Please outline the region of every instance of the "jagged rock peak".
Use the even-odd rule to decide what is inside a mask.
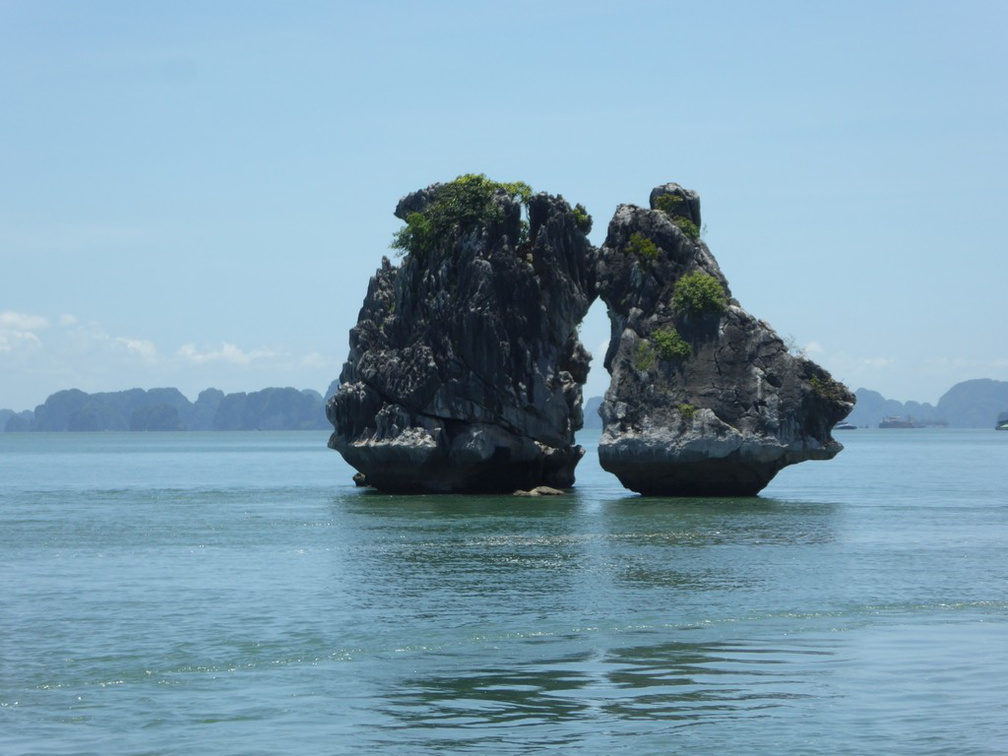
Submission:
[[[382,490],[402,492],[507,492],[539,486],[570,487],[583,449],[574,443],[574,434],[582,425],[581,395],[590,357],[576,337],[576,329],[594,299],[596,250],[585,238],[591,221],[581,207],[572,208],[562,197],[532,192],[525,184],[503,184],[469,174],[410,194],[399,201],[395,215],[407,222],[392,244],[405,253],[399,266],[385,258],[371,281],[356,325],[350,332],[350,354],[340,377],[340,388],[327,403],[327,414],[335,429],[329,444],[364,476],[357,480]]]
[[[691,221],[697,228],[702,228],[702,223],[700,209],[700,199],[697,192],[686,189],[675,183],[670,183],[653,188],[650,194],[649,201],[650,210],[663,210],[669,215],[675,217],[684,217]]]
[[[810,459],[830,459],[843,448],[831,436],[831,428],[851,411],[855,397],[822,368],[803,357],[792,355],[770,326],[749,314],[732,298],[728,283],[699,233],[701,222],[698,195],[673,183],[652,190],[649,209],[623,204],[615,211],[597,266],[598,293],[609,308],[612,339],[604,362],[612,380],[602,405],[603,431],[599,446],[600,463],[631,490],[653,495],[755,495],[785,466]]]

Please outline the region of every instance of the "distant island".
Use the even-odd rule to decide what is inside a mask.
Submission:
[[[8,432],[139,431],[322,430],[329,428],[325,412],[325,397],[317,391],[291,388],[269,388],[249,393],[241,392],[227,394],[212,387],[200,393],[195,403],[191,402],[176,388],[157,388],[146,390],[138,388],[124,391],[89,394],[75,388],[55,393],[33,411],[16,412],[8,409],[0,410],[0,430]]]
[[[135,389],[126,391],[90,394],[74,389],[56,392],[34,411],[16,412],[10,409],[0,409],[0,432],[116,430],[120,431],[229,430],[330,430],[325,413],[325,400],[339,389],[335,380],[324,396],[315,391],[290,388],[268,388],[255,392],[226,394],[213,388],[202,391],[194,404],[175,388]],[[973,379],[956,384],[943,395],[936,406],[926,403],[888,399],[878,392],[864,388],[856,390],[857,404],[845,422],[854,426],[875,428],[887,418],[911,419],[917,425],[942,425],[965,428],[992,428],[1008,423],[1008,381]],[[590,397],[584,403],[584,429],[601,430],[602,422],[598,412],[603,397]]]
[[[853,426],[876,428],[888,418],[899,418],[916,426],[943,426],[965,428],[993,428],[1008,420],[1008,382],[989,379],[975,379],[957,383],[942,396],[936,406],[926,403],[888,399],[878,392],[860,387],[855,393],[858,402],[845,422]],[[584,413],[584,428],[589,429],[602,429],[602,422],[597,412],[602,402],[602,397],[592,397],[586,401]]]
[[[955,384],[939,400],[936,406],[911,401],[901,402],[883,397],[880,393],[862,388],[856,391],[857,403],[847,422],[859,427],[877,427],[888,418],[899,418],[908,422],[913,426],[943,425],[962,428],[994,428],[1000,414],[1008,410],[1008,382],[989,379],[974,379]]]

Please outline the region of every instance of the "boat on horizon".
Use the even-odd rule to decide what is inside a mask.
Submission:
[[[916,424],[910,416],[904,418],[897,416],[889,416],[884,418],[877,427],[885,429],[891,429],[895,428],[900,429],[921,427]]]

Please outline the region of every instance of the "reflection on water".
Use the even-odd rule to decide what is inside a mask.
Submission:
[[[773,592],[786,609],[790,589],[823,576],[803,576],[792,568],[797,558],[835,544],[840,515],[834,506],[759,499],[648,500],[637,496],[594,503],[571,497],[535,501],[511,497],[403,497],[363,494],[335,502],[346,539],[345,550],[334,553],[334,567],[349,601],[371,606],[418,599],[431,607],[429,613],[447,615],[464,604],[484,622],[499,613],[510,618],[535,596],[552,596],[554,612],[575,611],[576,625],[591,621],[593,614],[610,615],[624,606],[628,615],[648,610],[649,620],[690,624],[706,617],[703,594],[747,591],[763,594]],[[841,553],[838,568],[846,563]]]
[[[839,573],[848,560],[836,547],[842,519],[838,506],[759,498],[733,499],[647,499],[635,496],[595,499],[578,495],[533,501],[504,497],[399,497],[359,495],[338,502],[346,533],[356,533],[352,558],[337,561],[346,601],[367,608],[378,640],[387,627],[416,639],[396,651],[404,673],[388,681],[373,704],[392,743],[408,738],[416,749],[525,752],[524,727],[536,733],[535,747],[575,746],[591,731],[594,753],[618,750],[616,736],[635,735],[640,752],[661,752],[663,737],[703,725],[752,719],[754,727],[785,705],[791,713],[813,699],[821,704],[833,696],[822,673],[834,655],[833,640],[787,637],[790,631],[809,628],[795,596],[815,596],[825,576],[794,568],[814,555],[830,554]],[[743,629],[768,624],[775,628],[770,638],[741,640]],[[813,616],[812,624],[829,629],[839,620],[836,616]],[[468,632],[468,644],[458,645],[459,631]]]
[[[609,476],[580,476],[577,492],[560,498],[466,497],[390,497],[333,484],[331,465],[299,440],[251,433],[241,442],[269,453],[245,454],[228,436],[218,457],[208,436],[164,443],[133,433],[129,445],[109,450],[106,436],[57,438],[57,462],[39,439],[23,439],[37,451],[0,461],[0,753],[163,753],[492,754],[843,753],[930,754],[997,753],[1008,740],[1008,566],[1008,515],[998,478],[1004,462],[1004,434],[874,434],[860,430],[838,462],[783,472],[765,497],[729,500],[647,499],[622,492]]]
[[[821,591],[820,582],[834,577],[795,569],[795,564],[835,547],[839,513],[833,506],[757,499],[653,500],[632,497],[596,502],[569,497],[535,501],[512,497],[403,497],[361,494],[333,502],[334,518],[339,518],[342,549],[330,551],[333,587],[344,605],[368,613],[371,627],[410,625],[421,642],[438,642],[455,628],[476,627],[489,636],[509,628],[560,635],[583,627],[616,627],[630,623],[656,627],[694,627],[724,616],[735,618],[794,611],[794,597]],[[835,567],[838,576],[850,560],[838,551]]]
[[[471,649],[401,659],[404,665],[415,666],[376,696],[377,729],[389,733],[390,743],[407,741],[411,747],[498,753],[524,753],[561,746],[587,748],[587,753],[669,753],[671,744],[703,753],[723,753],[714,734],[724,729],[750,753],[869,753],[885,742],[884,753],[996,753],[998,740],[1007,734],[1003,679],[990,675],[988,664],[1003,667],[1008,647],[1003,641],[1003,622],[985,623],[973,607],[954,608],[952,617],[942,617],[940,606],[880,618],[866,608],[859,628],[829,629],[834,617],[774,618],[766,622],[738,623],[736,639],[706,640],[704,630],[672,631],[691,640],[621,645],[618,640],[668,635],[669,630],[624,630],[614,633],[589,632],[554,638],[514,638],[507,644],[481,647],[493,661],[466,666],[479,656]],[[947,652],[955,638],[970,640],[970,646]],[[958,723],[969,720],[976,726],[967,733]],[[973,649],[988,652],[986,662]],[[847,616],[839,624],[856,624]]]
[[[498,728],[533,725],[552,734],[554,744],[576,742],[579,722],[592,721],[600,731],[633,732],[633,722],[649,723],[649,733],[670,733],[682,728],[732,720],[734,729],[741,727],[739,718],[766,719],[768,711],[786,705],[793,709],[803,699],[824,700],[824,685],[815,678],[834,653],[812,644],[791,644],[787,648],[750,643],[661,642],[657,644],[575,652],[560,656],[482,666],[470,670],[450,668],[427,675],[407,677],[383,698],[382,711],[392,719],[391,728],[418,728],[417,742],[430,743],[430,730],[437,730],[440,738],[465,742],[473,728],[485,736]]]

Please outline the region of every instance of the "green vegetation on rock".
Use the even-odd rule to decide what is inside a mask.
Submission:
[[[725,309],[727,304],[726,297],[723,287],[715,277],[698,271],[683,276],[674,284],[672,306],[677,312],[697,314],[704,313],[722,313]]]
[[[697,409],[693,404],[687,403],[681,403],[676,406],[683,420],[692,421]]]
[[[593,221],[592,217],[587,211],[583,204],[577,203],[573,209],[575,221],[579,229],[585,234],[590,233],[593,225]]]
[[[638,233],[631,234],[627,248],[627,252],[639,258],[642,262],[649,263],[656,261],[658,259],[660,252],[656,244],[650,239]]]
[[[445,240],[451,240],[482,225],[503,220],[502,208],[491,200],[500,190],[512,198],[526,204],[533,194],[531,187],[523,182],[502,183],[491,180],[482,174],[465,174],[448,183],[437,186],[430,201],[423,210],[410,213],[406,219],[406,226],[395,233],[391,248],[422,257],[432,252]]]
[[[675,194],[664,194],[655,200],[655,208],[669,216],[674,217],[676,211],[684,201],[684,198]]]
[[[642,339],[638,344],[633,356],[633,365],[636,370],[640,372],[645,372],[655,365],[657,361],[657,357],[654,349],[648,341]]]
[[[687,218],[679,216],[671,218],[671,221],[689,238],[694,241],[698,239],[700,235],[700,231],[695,223]]]
[[[655,199],[655,208],[660,211],[666,214],[669,218],[686,236],[695,241],[700,237],[700,230],[695,222],[680,214],[681,207],[684,202],[684,198],[675,194],[665,194]]]
[[[674,327],[665,327],[655,330],[652,334],[652,339],[657,348],[658,356],[663,360],[670,360],[689,356],[693,352],[690,343],[686,342]]]
[[[823,399],[831,401],[842,399],[844,392],[844,387],[832,379],[814,372],[808,381],[815,394]]]

